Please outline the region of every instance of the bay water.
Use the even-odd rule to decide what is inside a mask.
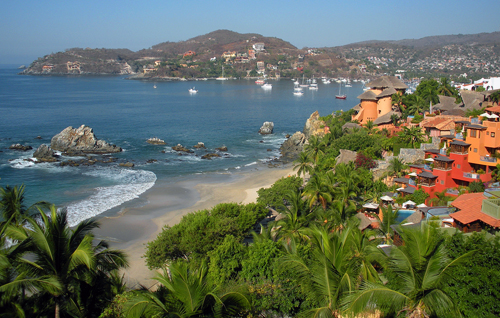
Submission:
[[[201,174],[226,174],[254,167],[266,167],[268,161],[279,157],[279,146],[285,141],[286,135],[302,130],[307,118],[317,109],[322,117],[338,110],[348,110],[360,101],[355,97],[363,92],[361,83],[353,83],[352,88],[343,88],[348,100],[335,99],[340,84],[320,84],[317,92],[305,88],[303,97],[293,95],[293,82],[289,80],[269,81],[274,87],[270,90],[263,89],[252,80],[154,82],[130,80],[123,77],[31,76],[18,75],[19,70],[12,66],[1,65],[0,70],[0,186],[25,184],[27,206],[43,199],[67,209],[72,226],[86,218],[96,216],[112,209],[116,210],[127,201],[136,200],[157,182],[174,182]],[[123,148],[123,152],[112,155],[119,160],[114,163],[75,167],[61,166],[57,163],[35,163],[24,160],[31,158],[35,149],[43,143],[49,144],[52,137],[69,126],[78,127],[84,124],[92,128],[97,137]],[[200,156],[225,145],[229,150],[220,158],[205,160]],[[257,132],[265,121],[275,122],[273,135],[262,136]],[[25,152],[7,149],[14,143],[33,146],[33,150]],[[170,148],[179,144],[191,149],[195,153],[180,155]],[[157,137],[166,141],[165,146],[147,144],[146,140],[151,137]],[[136,167],[128,168],[118,166],[118,162],[132,162]],[[198,150],[191,148],[202,141],[208,149]],[[198,94],[191,94],[187,91],[195,85]],[[157,160],[148,164],[149,159]]]

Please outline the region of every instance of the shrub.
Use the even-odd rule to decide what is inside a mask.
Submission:
[[[364,153],[359,152],[356,157],[355,160],[355,164],[356,168],[363,168],[368,169],[368,170],[376,167],[377,165],[375,161],[371,158],[363,154]]]

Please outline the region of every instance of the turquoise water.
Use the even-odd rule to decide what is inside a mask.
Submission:
[[[2,67],[0,71],[0,164],[0,186],[26,184],[28,204],[44,199],[67,207],[75,222],[101,213],[137,197],[158,181],[173,182],[193,174],[227,172],[263,164],[279,155],[278,149],[286,135],[302,130],[306,119],[317,109],[322,116],[341,109],[348,110],[358,103],[356,96],[362,93],[362,84],[355,83],[347,90],[348,100],[337,100],[338,84],[320,85],[318,91],[306,91],[303,96],[293,96],[293,84],[291,80],[272,81],[273,90],[265,90],[248,80],[217,81],[161,82],[156,83],[128,80],[123,77],[70,77],[20,76],[15,68]],[[116,155],[120,162],[131,161],[136,165],[133,169],[119,167],[115,164],[87,167],[60,167],[56,164],[33,164],[23,160],[32,156],[33,151],[22,152],[6,149],[13,143],[28,144],[35,149],[42,143],[49,144],[52,137],[68,126],[78,127],[83,124],[92,127],[97,137],[122,147],[125,151]],[[169,148],[179,143],[189,148],[201,141],[205,143],[209,152],[223,145],[228,147],[227,155],[213,160],[203,160],[199,157],[207,152],[201,149],[194,154],[180,156]],[[275,125],[274,135],[262,136],[256,133],[264,121],[272,121]],[[144,141],[155,136],[165,140],[166,146],[149,145]],[[194,85],[199,93],[191,96],[187,90]],[[147,164],[147,159],[157,159],[155,163]],[[41,141],[34,138],[41,135]]]
[[[403,221],[415,212],[416,211],[408,210],[399,210],[398,213],[398,217],[396,218],[396,222],[399,223],[401,223]]]

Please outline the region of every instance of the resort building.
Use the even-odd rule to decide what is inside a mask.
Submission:
[[[369,89],[357,97],[360,99],[360,104],[354,108],[357,112],[353,115],[352,120],[357,120],[361,125],[365,125],[369,121],[376,123],[377,119],[383,116],[387,117],[392,111],[392,95],[396,93],[403,94],[408,87],[401,80],[394,76],[383,76],[366,84],[365,84]]]
[[[492,232],[498,232],[500,228],[500,192],[496,188],[495,191],[487,191],[483,193],[478,193],[464,194],[462,195],[452,202],[452,206],[459,210],[456,212],[449,215],[454,221],[453,226],[466,233],[471,232],[479,232],[482,230],[488,230]]]

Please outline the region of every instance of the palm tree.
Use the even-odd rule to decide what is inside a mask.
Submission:
[[[445,96],[456,97],[458,96],[458,93],[456,89],[452,86],[451,87],[450,81],[449,79],[445,77],[441,77],[438,88],[437,89],[437,93]]]
[[[492,93],[490,96],[491,101],[495,103],[499,104],[500,100],[500,91],[495,91],[497,92]]]
[[[307,197],[309,201],[309,207],[312,208],[315,203],[319,202],[324,209],[326,209],[327,203],[332,200],[331,191],[324,177],[316,173],[309,181],[306,186],[304,190],[303,195]]]
[[[190,269],[187,263],[183,261],[172,263],[162,274],[159,273],[153,278],[163,286],[156,292],[139,291],[136,296],[129,305],[126,315],[128,317],[206,317],[211,314],[217,317],[226,317],[235,316],[245,310],[250,308],[250,303],[245,294],[237,291],[221,294],[214,285],[210,284],[207,279],[207,265],[202,263],[198,269]]]
[[[7,185],[6,187],[0,187],[0,211],[4,222],[19,225],[23,222],[26,217],[38,212],[37,207],[47,208],[51,205],[47,202],[43,201],[38,202],[31,206],[27,208],[24,203],[25,197],[24,198],[25,187],[24,185],[11,187]]]
[[[293,170],[297,170],[297,176],[301,177],[299,176],[302,174],[304,178],[307,172],[308,175],[312,172],[313,168],[311,158],[307,153],[303,152],[301,152],[299,158],[293,162],[296,164],[293,168]]]
[[[283,213],[283,218],[277,221],[275,225],[278,229],[278,235],[282,238],[286,238],[287,242],[290,242],[290,239],[295,238],[302,240],[306,240],[307,236],[303,233],[314,215],[313,211],[310,211],[307,201],[303,199],[301,191],[293,192],[295,191],[290,191],[285,196],[287,203],[284,207]]]
[[[307,143],[305,147],[305,152],[313,159],[315,163],[318,163],[319,159],[323,154],[324,156],[325,145],[321,140],[320,138],[314,135],[309,138]]]
[[[381,217],[378,215],[376,215],[379,225],[378,232],[383,235],[385,244],[390,244],[394,235],[394,231],[391,226],[397,223],[397,219],[399,215],[399,211],[397,209],[393,210],[392,205],[390,205],[386,208],[381,206]]]
[[[358,229],[349,226],[340,231],[332,231],[322,228],[312,228],[310,235],[314,244],[314,248],[311,259],[307,260],[292,252],[281,259],[279,263],[284,269],[292,271],[298,279],[300,285],[306,293],[309,299],[314,302],[314,308],[302,313],[303,316],[316,317],[337,317],[343,297],[355,290],[359,273],[359,267],[358,258],[353,257],[353,250],[351,244],[351,237],[350,232]]]
[[[454,279],[450,272],[453,267],[467,260],[473,252],[469,252],[452,261],[447,257],[442,238],[430,225],[423,223],[419,229],[401,228],[399,232],[405,244],[401,246],[393,246],[387,261],[387,271],[391,273],[393,278],[385,285],[383,284],[364,281],[358,291],[350,295],[346,300],[344,309],[355,314],[375,309],[391,313],[399,313],[406,312],[406,317],[416,317],[443,316],[451,314],[455,316],[461,316],[453,300],[444,290],[444,286],[450,281]]]
[[[424,136],[426,135],[422,132],[420,127],[410,127],[412,128],[403,127],[403,131],[400,132],[398,136],[404,143],[409,144],[413,149],[416,145],[425,141]]]
[[[86,291],[78,289],[86,284],[88,288],[92,288],[91,284],[92,278],[98,277],[102,280],[109,278],[112,272],[127,266],[126,256],[121,252],[110,250],[105,242],[99,242],[95,247],[93,243],[94,237],[91,231],[98,227],[98,223],[92,219],[81,222],[73,229],[69,228],[66,211],[57,212],[56,207],[52,206],[48,215],[40,213],[40,221],[29,218],[28,238],[30,239],[30,252],[33,257],[21,258],[19,268],[27,277],[40,278],[51,278],[58,281],[62,288],[42,291],[53,296],[53,308],[56,318],[60,317],[61,310],[75,314],[85,312],[85,308],[77,306],[82,301],[81,296]]]
[[[435,193],[436,197],[431,199],[430,198],[429,204],[430,202],[432,206],[445,206],[449,203],[448,202],[453,200],[455,198],[446,195],[448,189],[444,189],[443,191]]]
[[[406,169],[408,168],[408,165],[404,164],[398,157],[394,157],[389,161],[389,165],[386,174],[390,176],[401,177]]]

